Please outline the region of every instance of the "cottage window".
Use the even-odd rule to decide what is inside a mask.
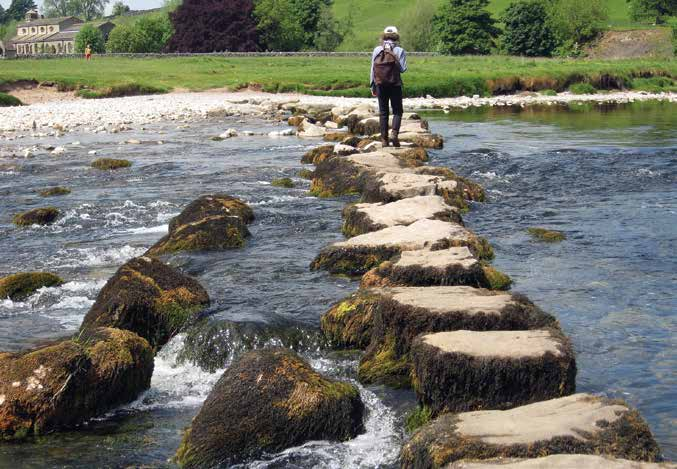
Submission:
[[[53,26],[49,26],[49,32],[51,32],[55,29],[54,28]]]
[[[44,27],[40,27],[40,33],[44,33],[45,32],[45,28]]]
[[[37,32],[37,29],[34,27],[31,28],[31,33],[34,34]]]

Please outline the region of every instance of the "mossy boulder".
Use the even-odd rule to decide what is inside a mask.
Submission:
[[[92,168],[103,170],[114,170],[131,167],[132,163],[130,161],[123,159],[100,158],[95,160],[91,164]]]
[[[371,336],[373,320],[373,311],[378,301],[379,297],[366,290],[361,290],[332,305],[330,309],[321,316],[321,329],[325,337],[331,346],[335,348],[356,349],[365,349],[371,341]]]
[[[334,156],[334,144],[330,145],[322,145],[309,150],[302,156],[301,163],[306,164],[312,164],[317,165],[323,161],[330,158]]]
[[[303,179],[309,180],[313,180],[314,173],[313,171],[305,168],[302,168],[304,169],[299,170],[298,176]]]
[[[343,211],[344,222],[342,228],[343,234],[348,237],[356,236],[394,226],[401,225],[407,226],[419,220],[426,219],[432,219],[455,223],[462,223],[461,217],[457,208],[447,205],[442,197],[433,195],[434,196],[420,196],[403,199],[392,203],[361,203],[348,205]]]
[[[182,251],[213,250],[230,249],[243,247],[246,239],[250,234],[246,226],[254,220],[254,214],[250,207],[239,199],[223,194],[216,194],[202,196],[192,202],[176,217],[169,222],[169,232],[147,251],[146,255],[152,256]]]
[[[0,278],[0,299],[8,298],[14,301],[20,301],[30,296],[40,288],[58,286],[64,283],[63,279],[56,275],[48,272],[23,272],[10,275]]]
[[[537,240],[551,243],[558,242],[565,240],[566,236],[563,232],[541,228],[531,227],[527,231],[533,238]]]
[[[195,318],[209,303],[209,297],[204,288],[194,279],[183,274],[174,268],[152,257],[139,257],[126,262],[106,284],[100,292],[94,304],[85,317],[80,330],[86,331],[100,327],[112,327],[132,331],[144,338],[155,348],[161,347],[187,323]]]
[[[326,132],[323,138],[325,141],[336,142],[341,142],[346,139],[352,137],[352,134],[351,134],[344,132]]]
[[[432,251],[427,249],[411,251],[405,251],[366,273],[361,280],[362,288],[375,287],[402,286],[468,286],[495,289],[505,289],[509,287],[509,283],[492,282],[486,272],[496,272],[495,277],[504,275],[477,259],[466,245],[447,249]]]
[[[122,404],[133,401],[140,393],[149,388],[153,367],[153,353],[147,341],[132,332],[108,328],[97,328],[75,339],[67,340],[26,352],[16,353],[0,353],[0,440],[15,440],[77,426]]]
[[[652,462],[660,460],[660,450],[648,426],[636,410],[630,408],[625,402],[581,393],[506,410],[492,410],[453,414],[444,414],[419,429],[403,447],[400,454],[401,467],[407,469],[440,468],[459,460],[479,460],[495,458],[534,458],[557,454],[586,454],[603,455],[631,460]]]
[[[200,411],[185,433],[175,459],[181,467],[196,468],[232,465],[246,461],[263,453],[275,453],[310,440],[332,440],[343,441],[354,437],[363,430],[364,407],[356,386],[323,377],[293,352],[280,348],[254,351],[242,355],[224,373],[210,393]]]
[[[276,187],[289,188],[293,188],[296,186],[295,185],[291,178],[286,177],[284,178],[273,179],[271,182],[271,185]]]
[[[675,469],[677,465],[672,463],[654,463],[633,461],[606,456],[571,454],[559,454],[531,459],[509,458],[494,458],[487,460],[461,460],[448,465],[445,469],[570,469],[578,468],[595,469]]]
[[[398,225],[353,237],[347,240],[335,243],[323,249],[314,260],[311,265],[311,269],[324,269],[334,274],[341,274],[355,276],[359,276],[406,251],[427,250],[437,251],[454,247],[467,246],[473,255],[480,259],[490,259],[493,255],[493,251],[487,241],[458,224],[445,222],[438,220],[423,219],[406,226]]]
[[[495,290],[508,290],[512,285],[512,279],[506,274],[483,262],[482,271],[484,279],[484,287]]]
[[[71,190],[69,188],[58,186],[53,187],[39,191],[39,195],[43,197],[59,196],[64,195],[70,194]]]
[[[420,405],[429,409],[434,416],[447,412],[459,412],[475,410],[506,409],[539,401],[565,396],[575,392],[576,364],[570,341],[558,329],[548,330],[506,331],[446,331],[419,335],[414,339],[411,350],[412,382]]]
[[[54,223],[58,218],[61,212],[55,207],[43,207],[29,210],[18,214],[13,217],[13,223],[18,226],[47,225]]]
[[[444,145],[444,140],[442,136],[438,134],[411,132],[402,132],[399,136],[400,142],[408,142],[420,147],[434,149],[442,149]]]
[[[463,286],[442,287],[402,287],[368,290],[380,297],[373,311],[372,339],[360,363],[358,373],[361,383],[381,383],[397,387],[408,387],[411,383],[411,365],[410,354],[412,343],[418,334],[460,330],[481,331],[506,330],[559,329],[555,318],[539,309],[525,297],[521,295]]]

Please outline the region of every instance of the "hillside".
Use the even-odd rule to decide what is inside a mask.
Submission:
[[[334,12],[338,18],[345,18],[351,12],[354,24],[353,32],[338,49],[344,51],[367,50],[372,48],[384,27],[388,25],[401,26],[408,9],[415,2],[411,0],[371,0],[367,1],[347,0],[334,0]],[[610,29],[638,27],[647,27],[633,21],[629,15],[627,0],[608,0],[609,24]],[[513,0],[490,0],[489,10],[497,18]],[[430,0],[438,5],[444,2],[444,0]]]

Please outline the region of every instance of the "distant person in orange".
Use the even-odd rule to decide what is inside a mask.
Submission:
[[[88,62],[91,58],[92,54],[91,45],[88,44],[85,50],[85,57]]]

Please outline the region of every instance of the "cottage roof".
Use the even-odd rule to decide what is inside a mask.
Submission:
[[[34,20],[28,22],[20,23],[16,26],[19,28],[24,27],[40,26],[53,25],[57,25],[69,20],[79,24],[83,21],[76,17],[70,16],[68,17],[46,18],[42,18]]]

